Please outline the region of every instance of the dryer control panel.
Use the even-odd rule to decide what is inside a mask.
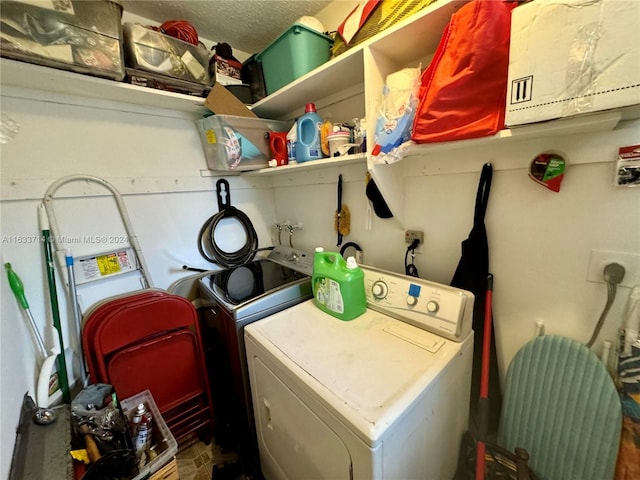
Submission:
[[[462,341],[470,334],[472,327],[474,297],[473,293],[464,290],[414,277],[403,275],[367,266],[362,266],[365,276],[365,288],[368,307],[385,314],[454,341]]]

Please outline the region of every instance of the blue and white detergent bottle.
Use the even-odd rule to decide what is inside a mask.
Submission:
[[[305,110],[305,114],[298,119],[296,124],[297,128],[297,139],[295,155],[297,162],[304,162],[323,158],[321,146],[321,132],[320,128],[322,124],[322,118],[316,112],[315,103],[307,103]]]
[[[364,283],[364,272],[358,266],[354,257],[349,257],[346,262],[339,252],[324,252],[321,246],[315,250],[313,269],[312,284],[315,305],[325,312],[335,317],[346,321],[354,319],[364,313],[366,309],[366,297]]]

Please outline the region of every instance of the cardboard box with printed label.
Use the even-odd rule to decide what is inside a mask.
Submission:
[[[536,0],[516,7],[512,14],[511,37],[508,88],[505,123],[508,127],[632,105],[640,104],[640,1],[632,0]]]

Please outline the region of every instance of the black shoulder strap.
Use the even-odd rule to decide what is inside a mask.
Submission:
[[[484,221],[490,192],[492,177],[492,166],[489,162],[483,165],[476,197],[474,220],[474,225],[478,225]]]

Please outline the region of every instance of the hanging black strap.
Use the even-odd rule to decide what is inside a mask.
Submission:
[[[477,226],[484,222],[484,220],[488,203],[492,179],[492,174],[493,172],[491,163],[486,163],[482,169],[479,183],[476,198],[474,221],[474,226]]]
[[[473,227],[470,232],[468,238],[462,242],[462,255],[451,282],[452,286],[471,291],[475,296],[473,319],[473,326],[476,349],[474,347],[471,386],[471,416],[470,423],[474,425],[477,421],[482,361],[482,333],[484,329],[485,315],[485,302],[487,279],[489,272],[489,248],[484,220],[487,209],[492,179],[492,165],[488,163],[482,167],[476,198]],[[488,430],[492,433],[497,432],[501,405],[501,398],[495,339],[492,330],[489,371],[489,390],[490,406],[488,424]]]

